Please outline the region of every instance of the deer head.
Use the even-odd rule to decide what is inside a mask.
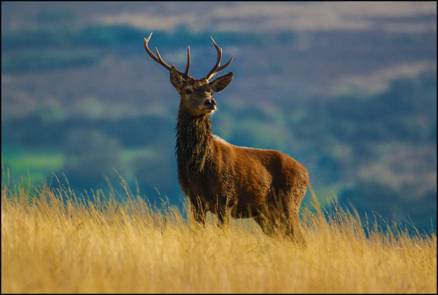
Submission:
[[[187,48],[187,59],[184,73],[180,71],[174,66],[169,64],[163,60],[157,48],[155,48],[156,55],[149,48],[149,42],[152,36],[151,32],[148,37],[144,39],[144,47],[146,51],[152,59],[167,69],[170,73],[170,81],[180,95],[181,99],[180,104],[181,108],[193,116],[200,116],[213,113],[216,109],[216,101],[212,94],[223,90],[231,81],[233,77],[233,73],[231,72],[215,79],[211,80],[216,74],[224,69],[232,62],[232,58],[226,63],[221,66],[222,50],[216,43],[212,37],[210,37],[217,52],[217,59],[215,64],[208,74],[203,79],[195,79],[189,74],[190,62],[190,47]]]

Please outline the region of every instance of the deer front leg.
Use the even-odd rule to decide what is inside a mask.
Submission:
[[[197,197],[192,197],[191,195],[190,199],[192,216],[195,222],[204,226],[205,226],[206,214],[206,207],[205,203],[201,198]]]
[[[219,221],[218,223],[219,227],[223,228],[225,226],[229,223],[229,216],[225,208],[221,208],[217,211],[218,221]]]
[[[222,228],[229,224],[232,207],[232,202],[230,197],[224,196],[226,197],[218,198],[216,205],[215,212],[217,214],[218,218],[218,226]]]

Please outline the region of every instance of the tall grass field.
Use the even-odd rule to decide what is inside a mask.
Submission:
[[[205,228],[185,218],[177,209],[153,210],[142,199],[130,194],[127,202],[107,201],[81,202],[74,198],[72,190],[66,189],[54,191],[46,187],[38,189],[9,188],[2,186],[1,205],[1,259],[2,293],[65,292],[254,292],[371,293],[437,293],[436,269],[437,257],[436,235],[428,236],[410,236],[402,232],[392,233],[373,231],[366,235],[357,217],[347,213],[340,214],[334,219],[328,220],[318,211],[305,210],[301,221],[306,241],[306,247],[284,238],[266,236],[251,219],[233,220],[227,227],[218,227],[215,217],[210,216]],[[104,194],[98,192],[93,196],[97,199],[104,199]]]

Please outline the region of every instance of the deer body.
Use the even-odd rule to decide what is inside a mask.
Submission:
[[[227,142],[219,137],[212,134],[210,116],[216,109],[216,102],[212,94],[223,90],[231,81],[234,74],[230,73],[210,82],[211,77],[229,64],[231,60],[220,67],[221,50],[213,40],[213,44],[218,52],[218,59],[215,66],[204,79],[194,80],[188,73],[190,51],[188,49],[186,70],[184,74],[164,62],[158,51],[156,56],[149,50],[148,45],[151,35],[145,41],[145,49],[153,59],[168,68],[172,85],[176,88],[180,95],[180,105],[178,115],[176,149],[179,182],[184,193],[190,200],[193,216],[196,221],[203,225],[207,211],[217,214],[221,223],[226,222],[228,214],[236,218],[253,217],[267,234],[271,234],[278,229],[290,236],[299,240],[303,240],[298,221],[299,208],[309,182],[309,177],[306,168],[293,158],[279,151],[240,147]]]

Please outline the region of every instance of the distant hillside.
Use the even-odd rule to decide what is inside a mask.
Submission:
[[[2,2],[2,166],[10,169],[15,181],[25,174],[38,182],[53,182],[53,173],[66,173],[76,189],[95,187],[105,183],[103,175],[114,176],[114,169],[126,176],[133,187],[137,183],[152,200],[160,194],[167,195],[174,204],[179,204],[182,198],[177,181],[174,154],[175,130],[178,96],[170,84],[168,73],[149,59],[143,50],[143,37],[153,30],[152,47],[157,46],[168,62],[182,67],[186,46],[190,44],[192,52],[192,73],[198,77],[205,74],[214,63],[216,53],[209,39],[211,34],[223,48],[224,57],[234,56],[234,63],[228,68],[235,73],[235,78],[226,91],[217,94],[219,110],[213,117],[214,131],[232,143],[263,148],[275,148],[292,155],[306,165],[325,205],[330,198],[353,204],[364,214],[373,211],[396,220],[404,220],[415,217],[418,227],[428,232],[436,229],[436,159],[436,41],[436,3],[401,3],[397,5],[364,3],[273,3],[268,10],[265,3],[246,4],[242,3],[24,3]]]

